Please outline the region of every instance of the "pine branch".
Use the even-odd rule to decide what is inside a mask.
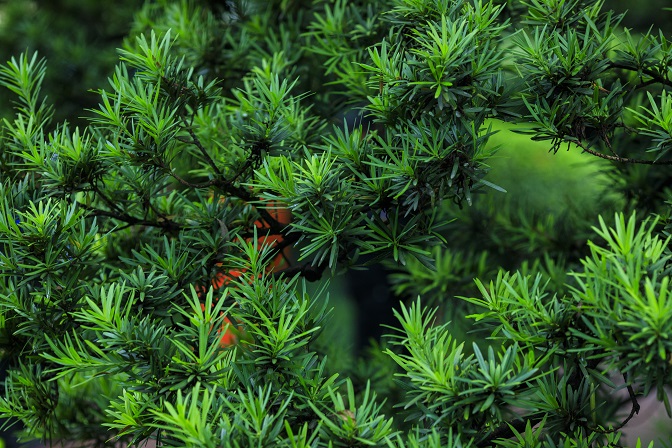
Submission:
[[[570,142],[575,144],[583,150],[583,151],[600,158],[621,163],[634,164],[657,165],[672,165],[672,161],[668,160],[669,161],[648,160],[642,159],[634,159],[622,157],[615,155],[609,155],[598,152],[590,148],[584,143],[579,140],[575,141]]]
[[[622,63],[613,62],[608,66],[613,69],[620,69],[630,71],[635,71],[643,74],[651,78],[652,83],[659,83],[663,85],[668,87],[672,87],[672,81],[650,69],[635,67]],[[651,82],[647,81],[647,85]]]
[[[193,130],[192,126],[187,123],[185,117],[181,116],[181,120],[183,124],[184,129],[188,132],[191,139],[191,143],[198,148],[198,149],[207,163],[219,177],[223,177],[223,173],[212,158],[209,153],[204,146]]]
[[[247,202],[253,202],[257,199],[246,189],[236,186],[235,183],[246,170],[250,167],[253,162],[250,158],[241,169],[230,179],[226,179],[223,173],[216,164],[196,134],[183,116],[181,116],[182,123],[189,134],[191,138],[190,142],[197,147],[207,162],[211,167],[217,176],[209,181],[201,183],[192,183],[182,178],[167,166],[162,167],[181,184],[190,188],[200,189],[214,186],[224,191],[226,195],[235,196]],[[272,231],[280,234],[284,226],[275,219],[272,215],[262,208],[256,209]]]
[[[620,430],[625,427],[634,416],[640,412],[641,407],[637,400],[635,392],[631,384],[627,384],[627,388],[631,405],[631,409],[629,415],[621,423],[614,427],[608,430],[605,430],[601,428],[588,428],[593,431],[605,434],[609,433],[613,433]],[[628,383],[627,375],[623,373],[623,378],[626,383]]]
[[[109,211],[95,208],[83,203],[79,202],[77,204],[90,212],[90,216],[101,217],[109,217],[126,223],[129,225],[122,227],[124,228],[135,225],[160,228],[167,232],[173,232],[181,230],[183,226],[176,222],[168,219],[159,220],[155,221],[138,218],[125,213]]]
[[[534,414],[524,419],[519,419],[511,423],[505,422],[493,430],[488,436],[476,443],[476,447],[489,447],[493,446],[493,442],[498,439],[508,439],[515,436],[516,432],[523,433],[528,423],[532,426],[539,424],[544,418],[544,413]]]

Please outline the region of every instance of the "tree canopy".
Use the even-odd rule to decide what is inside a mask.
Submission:
[[[136,14],[107,86],[95,89],[99,104],[81,111],[76,125],[54,118],[59,106],[43,94],[49,64],[38,53],[22,52],[0,67],[0,84],[11,97],[13,110],[0,127],[0,346],[7,373],[0,416],[24,423],[26,437],[110,446],[118,442],[139,445],[153,438],[161,446],[386,446],[393,447],[620,446],[621,431],[640,409],[639,398],[654,394],[672,416],[668,394],[672,356],[672,300],[668,299],[670,276],[669,215],[672,132],[672,45],[662,31],[635,32],[621,25],[624,15],[605,8],[603,1],[366,0],[180,1],[148,1]],[[503,199],[505,190],[486,176],[497,149],[488,143],[500,130],[510,127],[553,152],[578,152],[603,161],[604,195],[589,209],[549,203],[550,213],[526,213],[522,198]],[[319,336],[331,325],[326,278],[381,262],[391,267],[393,288],[405,301],[394,311],[399,323],[355,365],[343,370],[330,358],[330,342]]]

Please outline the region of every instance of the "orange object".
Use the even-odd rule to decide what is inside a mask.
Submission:
[[[240,327],[234,329],[233,324],[229,318],[225,316],[222,327],[219,331],[222,335],[220,344],[223,348],[235,345],[238,341],[238,334],[244,330]],[[263,246],[273,246],[282,242],[284,238],[282,235],[265,235],[264,233],[270,229],[270,225],[265,220],[261,219],[254,222],[254,226],[258,229],[262,236],[258,238],[258,244],[260,248]],[[240,278],[246,270],[232,269],[227,272],[218,272],[211,280],[212,287],[216,290],[229,285],[235,279]],[[266,209],[269,214],[280,224],[287,225],[291,220],[291,214],[288,209],[280,207],[275,208],[277,202],[270,202]],[[267,268],[267,272],[271,272],[277,268],[281,269],[287,266],[287,262],[291,248],[286,247],[276,255]],[[246,241],[251,241],[250,237]]]
[[[281,225],[285,226],[289,224],[291,220],[291,214],[287,208],[281,208],[277,202],[273,201],[266,208],[266,210],[272,218],[276,220]],[[286,247],[274,258],[270,265],[270,272],[276,268],[286,267],[286,262],[289,256],[290,247]],[[284,239],[283,235],[264,235],[258,238],[259,245],[272,245],[281,243]],[[264,219],[255,221],[254,225],[263,234],[270,229],[270,225]]]
[[[238,341],[238,337],[233,328],[233,324],[228,317],[224,317],[224,321],[221,328],[218,333],[223,333],[220,340],[220,347],[229,347],[235,345]]]
[[[235,330],[233,324],[229,318],[225,316],[222,325],[218,331],[218,334],[221,334],[220,345],[223,348],[229,347],[235,345],[238,341],[238,332],[242,331],[242,327],[238,327],[238,330]],[[204,312],[206,306],[201,302],[201,308]]]

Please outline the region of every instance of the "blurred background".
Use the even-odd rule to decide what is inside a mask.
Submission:
[[[565,271],[575,266],[585,253],[585,240],[591,236],[590,226],[596,224],[598,213],[609,217],[616,210],[626,209],[631,205],[614,185],[617,173],[599,159],[573,151],[548,152],[549,144],[533,142],[506,123],[492,122],[493,130],[499,131],[490,139],[491,150],[497,150],[490,162],[491,170],[488,180],[504,188],[507,194],[491,190],[477,198],[473,206],[460,209],[452,205],[444,208],[445,219],[456,219],[444,229],[452,237],[449,249],[438,254],[437,273],[424,272],[422,266],[412,264],[402,269],[396,266],[374,266],[368,271],[356,271],[330,278],[329,300],[334,308],[332,324],[324,330],[322,350],[329,355],[331,369],[374,381],[380,390],[396,393],[388,371],[368,371],[366,356],[374,356],[382,335],[390,331],[380,325],[395,325],[392,310],[398,302],[421,294],[426,302],[440,306],[445,319],[453,321],[461,339],[469,340],[469,324],[463,317],[468,310],[454,296],[474,294],[473,277],[488,279],[500,266],[507,269],[542,270],[558,293],[565,289]],[[111,2],[96,0],[0,0],[0,61],[4,62],[24,51],[37,51],[49,61],[44,93],[56,107],[55,123],[66,121],[74,125],[85,125],[86,109],[97,107],[98,95],[93,91],[105,87],[117,61],[117,49],[134,26],[133,16],[145,2],[138,0],[118,0]],[[605,8],[628,13],[622,25],[642,34],[653,27],[662,29],[669,38],[672,27],[672,12],[664,9],[672,5],[666,0],[606,0]],[[654,433],[639,425],[656,425],[656,408],[647,408],[631,427],[640,435]],[[11,101],[0,95],[0,118],[11,118]],[[6,434],[0,446],[19,446]],[[407,284],[410,277],[417,279],[412,287]]]

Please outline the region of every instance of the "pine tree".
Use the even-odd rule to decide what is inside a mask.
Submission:
[[[665,388],[671,384],[672,336],[668,227],[672,106],[670,71],[672,46],[661,31],[638,34],[620,26],[623,16],[603,7],[603,1],[541,0],[509,2],[453,0],[159,1],[147,3],[137,14],[107,87],[97,90],[98,106],[82,111],[87,120],[79,127],[53,119],[56,105],[42,94],[48,65],[37,53],[22,53],[0,67],[0,84],[14,99],[13,117],[3,120],[0,142],[0,345],[8,370],[0,416],[25,424],[25,437],[106,446],[155,440],[161,446],[215,447],[226,446],[455,446],[619,446],[621,431],[640,409],[639,399],[654,393],[672,416]],[[502,188],[486,178],[494,150],[488,143],[503,126],[511,126],[554,151],[581,152],[605,161],[610,195],[595,207],[609,215],[595,220],[583,209],[529,217],[513,201],[496,212],[486,201],[501,201]],[[329,345],[321,335],[331,324],[326,288],[327,277],[380,262],[392,267],[395,291],[409,298],[394,311],[398,323],[380,345],[373,344],[359,365],[342,370],[328,355]]]

